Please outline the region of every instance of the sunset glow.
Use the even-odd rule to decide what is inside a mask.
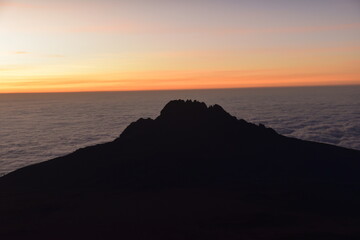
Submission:
[[[208,1],[202,0],[188,1],[142,0],[136,1],[118,0],[62,0],[0,0],[0,93],[23,92],[112,91],[135,90],[226,88],[291,86],[338,85],[360,84],[360,2],[353,0],[311,0],[297,1],[275,0],[248,1],[220,0]]]

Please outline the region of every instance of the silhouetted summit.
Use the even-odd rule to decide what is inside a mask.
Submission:
[[[243,120],[239,120],[225,111],[221,106],[215,105],[207,107],[205,103],[188,100],[175,100],[169,102],[163,109],[160,115],[155,120],[151,119],[141,119],[129,125],[116,141],[127,141],[131,138],[136,138],[136,141],[150,141],[149,144],[156,144],[160,147],[170,147],[171,143],[176,147],[183,147],[186,145],[202,146],[200,145],[212,145],[216,144],[218,149],[226,142],[230,142],[233,144],[237,142],[242,142],[246,145],[250,145],[252,141],[257,141],[262,142],[271,137],[276,137],[278,135],[273,129],[267,128],[262,125],[258,126],[247,122]]]
[[[143,128],[155,128],[159,131],[153,131],[154,136],[161,134],[165,129],[170,132],[187,130],[191,131],[195,134],[202,129],[207,128],[208,131],[213,131],[216,129],[210,129],[211,126],[215,127],[216,125],[223,124],[236,124],[237,119],[226,112],[223,108],[218,105],[207,107],[205,103],[196,101],[186,100],[188,101],[180,100],[170,101],[161,111],[161,114],[155,120],[149,119],[140,119],[136,122],[132,123],[122,134],[121,137],[127,136],[132,131],[144,133],[147,131]]]
[[[360,198],[360,151],[286,137],[263,125],[256,125],[230,115],[219,105],[208,106],[198,101],[175,100],[168,103],[156,119],[140,119],[132,123],[112,142],[80,149],[66,156],[20,169],[0,178],[1,208],[0,215],[6,220],[0,221],[0,238],[3,234],[7,239],[37,238],[54,239],[53,232],[62,232],[57,239],[65,239],[68,233],[75,238],[99,239],[95,236],[111,238],[142,239],[237,239],[241,236],[246,239],[354,239],[360,235],[357,227],[360,223],[360,209],[358,205]]]
[[[176,121],[186,119],[193,121],[205,120],[212,121],[216,120],[221,121],[228,119],[236,120],[236,118],[232,116],[224,110],[221,106],[217,105],[212,105],[214,106],[207,107],[205,103],[196,101],[186,100],[188,101],[180,100],[175,100],[169,102],[161,111],[160,115],[157,119],[165,121],[170,121],[174,120]]]

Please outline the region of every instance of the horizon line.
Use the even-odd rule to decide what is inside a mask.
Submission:
[[[81,91],[56,91],[40,92],[42,91],[36,92],[37,91],[31,92],[0,92],[0,95],[11,94],[40,94],[63,93],[101,93],[124,92],[148,92],[171,91],[187,91],[216,90],[220,90],[243,89],[262,89],[267,88],[265,89],[272,88],[299,88],[322,87],[343,87],[360,86],[360,83],[356,84],[356,83],[352,84],[344,84],[314,85],[301,85],[279,86],[263,86],[253,87],[255,86],[249,87],[237,87],[209,88],[190,88],[168,89],[150,89],[128,90],[110,90],[88,91],[87,90]]]

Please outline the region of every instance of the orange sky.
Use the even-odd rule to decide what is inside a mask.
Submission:
[[[25,92],[104,91],[174,89],[228,88],[249,87],[299,86],[360,84],[360,3],[352,0],[287,1],[283,0],[265,1],[204,0],[188,1],[141,0],[137,1],[93,0],[89,1],[71,0],[0,0],[0,93]]]

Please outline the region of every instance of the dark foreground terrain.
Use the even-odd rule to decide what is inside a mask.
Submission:
[[[237,119],[226,112],[218,105],[208,107],[203,103],[179,100],[168,103],[156,119],[141,119],[129,125],[119,138],[112,142],[77,150],[69,155],[24,168],[0,178],[0,239],[220,239],[296,239],[333,240],[360,239],[360,152],[339,147],[285,137],[262,125],[256,125]]]

